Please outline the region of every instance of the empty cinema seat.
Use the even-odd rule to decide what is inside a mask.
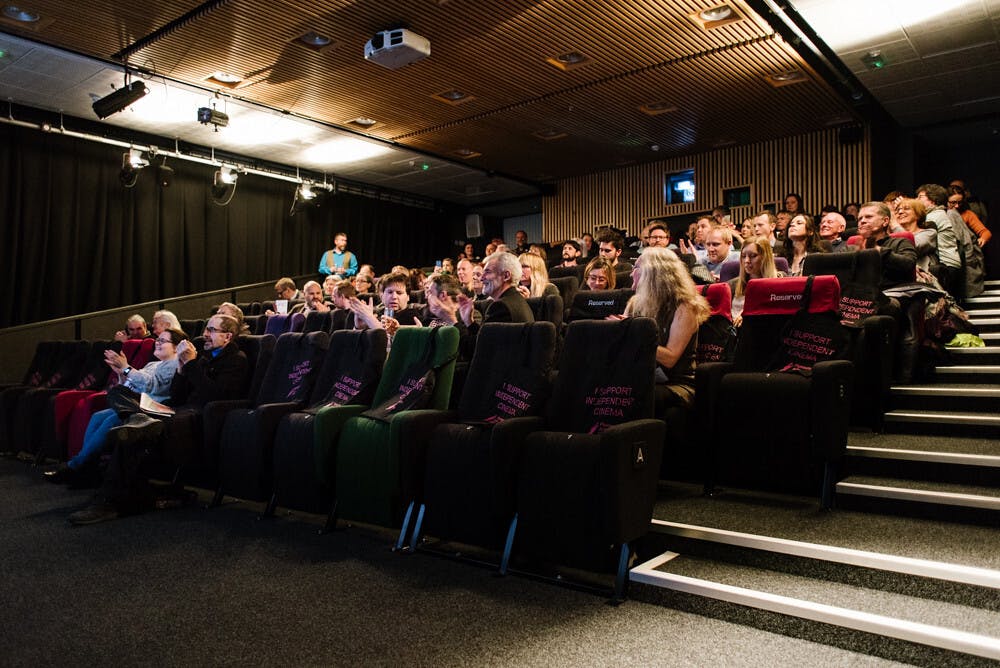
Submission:
[[[632,542],[648,532],[655,500],[665,429],[663,421],[652,418],[657,326],[651,318],[631,318],[624,320],[583,320],[569,324],[561,360],[542,428],[526,436],[516,474],[516,535],[513,542],[513,554],[536,560],[591,570],[616,572],[615,597],[622,597]]]
[[[360,415],[349,418],[343,426],[336,444],[326,443],[325,448],[336,447],[335,483],[336,516],[387,527],[400,526],[406,501],[402,496],[402,478],[408,474],[406,468],[414,465],[412,444],[401,437],[410,418],[421,411],[403,411],[391,415],[386,421]],[[420,328],[403,326],[396,332],[384,371],[373,402],[376,407],[404,389],[400,385],[407,377],[409,368],[431,355],[430,365],[437,369],[433,390],[425,405],[427,409],[442,410],[448,407],[460,335],[455,327]]]
[[[283,417],[276,430],[273,449],[273,482],[271,499],[265,514],[271,514],[277,505],[314,513],[327,514],[331,524],[336,451],[330,444],[335,444],[344,421],[369,407],[380,380],[387,353],[387,337],[384,329],[337,331],[331,335],[329,347],[306,408]]]
[[[329,344],[329,335],[325,332],[285,333],[278,338],[259,391],[254,399],[212,402],[210,410],[214,413],[226,412],[218,444],[219,458],[219,484],[216,494],[216,502],[220,501],[224,493],[251,500],[266,500],[270,498],[271,488],[274,433],[282,417],[303,407],[310,396]]]
[[[546,295],[546,296],[527,298],[526,302],[531,310],[536,321],[546,321],[555,325],[557,331],[561,330],[564,319],[564,305],[560,295]]]
[[[548,395],[557,331],[551,322],[537,321],[533,323],[486,323],[481,329],[468,374],[477,381],[464,386],[456,411],[423,411],[408,422],[403,437],[417,454],[411,460],[419,462],[408,468],[403,479],[403,498],[411,504],[407,511],[408,517],[415,504],[418,508],[411,544],[414,548],[424,528],[429,535],[499,549],[503,546],[514,514],[514,478],[525,436],[543,425],[541,419],[530,417],[540,414]],[[397,547],[405,540],[405,522]]]
[[[842,331],[837,312],[839,285],[833,276],[780,278],[749,281],[736,355],[732,364],[721,362],[699,365],[696,374],[696,408],[702,447],[707,454],[706,489],[712,491],[718,482],[802,493],[819,491],[822,507],[830,507],[836,466],[846,452],[854,363],[840,357],[847,356],[847,333]],[[832,342],[811,334],[795,319],[809,289],[808,313],[821,319],[837,340]],[[783,371],[782,351],[794,350],[798,363]]]

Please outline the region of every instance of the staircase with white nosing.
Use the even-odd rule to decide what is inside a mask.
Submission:
[[[693,488],[662,503],[643,551],[647,560],[630,570],[630,597],[842,647],[878,657],[920,665],[998,665],[1000,657],[1000,519],[1000,281],[990,281],[983,296],[968,300],[965,306],[987,347],[976,349],[949,349],[948,360],[938,365],[928,382],[893,386],[883,433],[851,432],[833,510],[830,514],[809,508],[811,502],[736,490],[713,499],[699,499]],[[953,546],[976,546],[966,550],[939,549],[940,542],[921,539],[929,531]]]
[[[862,445],[858,435],[848,443],[847,470],[850,474],[837,485],[838,503],[852,507],[877,507],[881,501],[901,510],[934,510],[939,517],[954,514],[1000,523],[1000,343],[1000,281],[989,281],[983,295],[967,300],[965,307],[986,344],[984,348],[948,348],[948,361],[936,366],[929,382],[906,385],[894,385],[891,389],[891,410],[885,414],[885,430],[897,437],[873,438]]]

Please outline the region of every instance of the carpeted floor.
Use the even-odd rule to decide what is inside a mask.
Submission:
[[[615,609],[601,597],[519,577],[497,578],[481,568],[425,554],[401,556],[388,551],[389,535],[357,528],[331,535],[318,536],[319,518],[295,516],[257,522],[257,506],[237,502],[212,510],[193,507],[138,516],[89,527],[70,528],[65,516],[88,501],[88,492],[71,492],[42,483],[39,472],[18,461],[0,460],[0,528],[0,666],[75,665],[241,665],[335,666],[348,665],[578,666],[582,665],[685,666],[871,666],[891,663],[856,653],[651,604],[629,601]]]

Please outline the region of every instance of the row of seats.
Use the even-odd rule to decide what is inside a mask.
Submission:
[[[557,328],[550,323],[484,325],[457,410],[447,411],[459,336],[454,328],[405,328],[397,332],[386,364],[383,330],[298,333],[239,337],[241,349],[254,349],[256,373],[246,401],[207,404],[201,428],[182,432],[196,436],[194,443],[170,442],[168,461],[184,465],[180,479],[202,485],[215,481],[218,501],[224,493],[269,502],[269,513],[278,505],[401,529],[398,544],[415,544],[422,533],[504,547],[501,566],[505,567],[512,551],[573,566],[617,571],[617,593],[622,593],[630,543],[648,531],[659,473],[665,424],[652,418],[656,328],[650,319],[624,321],[579,321],[567,327],[562,362],[551,380]],[[398,413],[385,422],[361,414],[369,404],[377,405],[397,391],[410,366],[424,357],[432,339],[437,378],[425,409]]]

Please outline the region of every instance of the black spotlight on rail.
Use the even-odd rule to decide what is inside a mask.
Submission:
[[[93,102],[93,110],[99,119],[103,119],[123,110],[143,97],[149,92],[142,80],[130,82],[122,88],[115,91],[108,95]]]
[[[312,206],[320,206],[324,195],[330,194],[334,189],[334,184],[328,183],[315,183],[304,181],[295,190],[289,215],[293,216],[298,212]]]
[[[219,169],[215,172],[212,187],[212,198],[217,205],[224,206],[228,205],[232,200],[235,195],[237,182],[239,175],[238,168],[225,165],[221,165]]]
[[[143,158],[141,150],[133,148],[123,154],[121,170],[119,174],[119,178],[125,188],[131,188],[135,186],[137,181],[138,175],[140,170],[149,165],[149,161]]]

